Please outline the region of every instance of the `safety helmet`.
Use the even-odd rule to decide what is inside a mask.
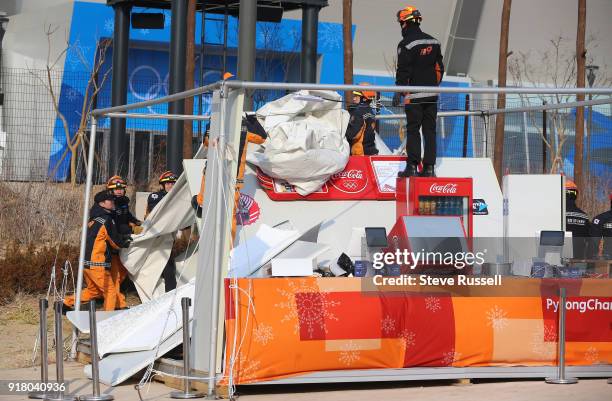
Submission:
[[[123,189],[127,188],[127,183],[121,176],[117,175],[114,175],[116,176],[112,176],[107,182],[106,187],[109,190],[119,189]]]
[[[578,192],[578,188],[574,181],[570,180],[571,179],[566,179],[565,182],[565,191],[567,195],[572,195],[577,198]]]
[[[375,91],[365,90],[357,90],[353,91],[354,95],[362,97],[366,99],[371,100],[375,98],[376,97],[376,93]],[[362,86],[369,86],[370,84],[366,82],[363,82],[358,85]]]
[[[416,7],[412,6],[408,6],[403,9],[397,12],[397,19],[399,23],[410,21],[412,21],[416,23],[420,23],[422,21],[422,17],[420,11]]]
[[[233,78],[234,76],[233,74],[229,72],[225,72],[223,75],[223,80],[227,80]]]
[[[165,172],[161,174],[159,180],[159,184],[163,185],[165,183],[175,183],[178,179],[177,175],[171,171],[165,171]]]

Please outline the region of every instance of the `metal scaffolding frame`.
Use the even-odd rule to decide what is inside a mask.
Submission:
[[[166,114],[126,113],[129,111],[157,104],[172,102],[215,90],[220,102],[219,108],[213,113],[212,125],[217,124],[220,144],[228,143],[225,113],[232,113],[227,103],[233,89],[242,94],[248,89],[293,90],[333,90],[341,92],[346,91],[361,90],[361,86],[355,85],[250,82],[236,81],[219,81],[219,82],[159,98],[136,103],[93,110],[90,115],[91,119],[91,136],[89,142],[86,182],[84,190],[84,203],[77,278],[75,310],[80,309],[80,293],[83,281],[83,274],[87,227],[89,216],[90,193],[92,189],[93,165],[95,155],[97,120],[106,117],[152,119],[185,120],[208,119],[208,116],[201,116]],[[612,103],[612,88],[535,88],[515,87],[497,88],[491,87],[481,88],[389,86],[373,85],[369,89],[382,92],[437,93],[485,93],[548,94],[587,94],[610,95],[609,98],[586,102],[546,105],[551,108],[563,108],[597,104]],[[215,261],[212,267],[213,279],[212,283],[214,312],[219,314],[219,301],[222,288],[222,270],[223,260],[227,257],[223,253],[224,240],[217,235],[215,239]],[[209,396],[214,395],[216,381],[218,341],[219,335],[217,321],[213,315],[208,353],[209,359]],[[334,372],[323,372],[313,375],[324,381],[342,380],[344,374],[334,375]],[[487,111],[491,114],[513,111],[527,111],[541,109],[542,105],[509,109]],[[375,375],[384,375],[384,369],[361,377],[362,380],[376,380]],[[481,377],[518,377],[516,372],[508,376],[504,375],[498,376],[489,374]],[[73,337],[72,356],[76,354],[76,330]],[[450,377],[454,374],[446,372],[438,378]],[[473,115],[482,115],[483,111],[469,112]],[[455,115],[465,115],[466,112],[449,112]],[[226,219],[220,218],[220,222],[227,225]],[[460,369],[465,378],[467,369]],[[402,380],[406,380],[402,374],[396,377]],[[284,382],[299,382],[287,378]],[[235,188],[230,183],[231,194]],[[216,114],[219,121],[213,120]],[[221,204],[218,198],[215,203]],[[203,232],[200,239],[205,238]],[[391,372],[398,370],[390,368]],[[610,370],[604,370],[609,375]],[[512,372],[519,368],[512,368]],[[532,377],[529,375],[520,377]]]

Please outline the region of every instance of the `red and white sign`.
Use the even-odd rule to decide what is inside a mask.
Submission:
[[[356,194],[365,190],[368,183],[368,179],[366,173],[362,169],[358,169],[354,169],[346,170],[332,175],[328,183],[340,191],[349,194]]]
[[[448,183],[444,184],[432,183],[429,189],[429,193],[434,194],[456,194],[457,192],[458,185],[455,183]]]

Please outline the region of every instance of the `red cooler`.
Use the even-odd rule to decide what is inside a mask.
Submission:
[[[460,216],[467,238],[473,238],[473,212],[472,208],[473,192],[473,183],[472,178],[423,177],[422,177],[397,178],[396,203],[396,218],[398,219],[402,216]]]

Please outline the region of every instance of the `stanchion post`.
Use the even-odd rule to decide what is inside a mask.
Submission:
[[[562,286],[560,289],[559,304],[558,338],[558,364],[557,377],[550,377],[545,379],[546,383],[553,384],[574,384],[578,382],[578,379],[573,377],[565,377],[565,335],[566,313],[566,289]]]
[[[39,301],[39,311],[40,315],[39,322],[39,331],[41,375],[41,384],[47,385],[48,381],[48,351],[47,328],[47,316],[48,302],[46,298],[41,298]],[[37,391],[35,392],[30,392],[27,396],[31,399],[43,399],[47,392],[45,391]]]
[[[183,374],[184,378],[183,383],[183,391],[173,391],[170,395],[171,398],[176,399],[184,399],[203,398],[206,394],[198,392],[196,393],[191,392],[191,388],[189,376],[191,372],[190,365],[190,356],[189,352],[190,348],[189,315],[189,310],[191,303],[191,299],[187,297],[183,297],[181,300],[182,312],[183,345],[183,367],[184,365]]]
[[[51,401],[76,401],[78,397],[66,395],[64,387],[65,385],[63,363],[63,328],[62,319],[63,301],[55,301],[54,308],[54,319],[56,346],[56,379],[59,390],[52,394],[45,395],[44,400]]]
[[[96,303],[94,299],[89,302],[89,320],[90,342],[90,352],[92,371],[92,377],[93,393],[89,395],[84,395],[79,397],[79,400],[84,401],[110,401],[114,400],[114,396],[110,394],[100,394],[99,373],[99,365],[98,367],[99,360],[98,356],[97,335],[96,310]]]

